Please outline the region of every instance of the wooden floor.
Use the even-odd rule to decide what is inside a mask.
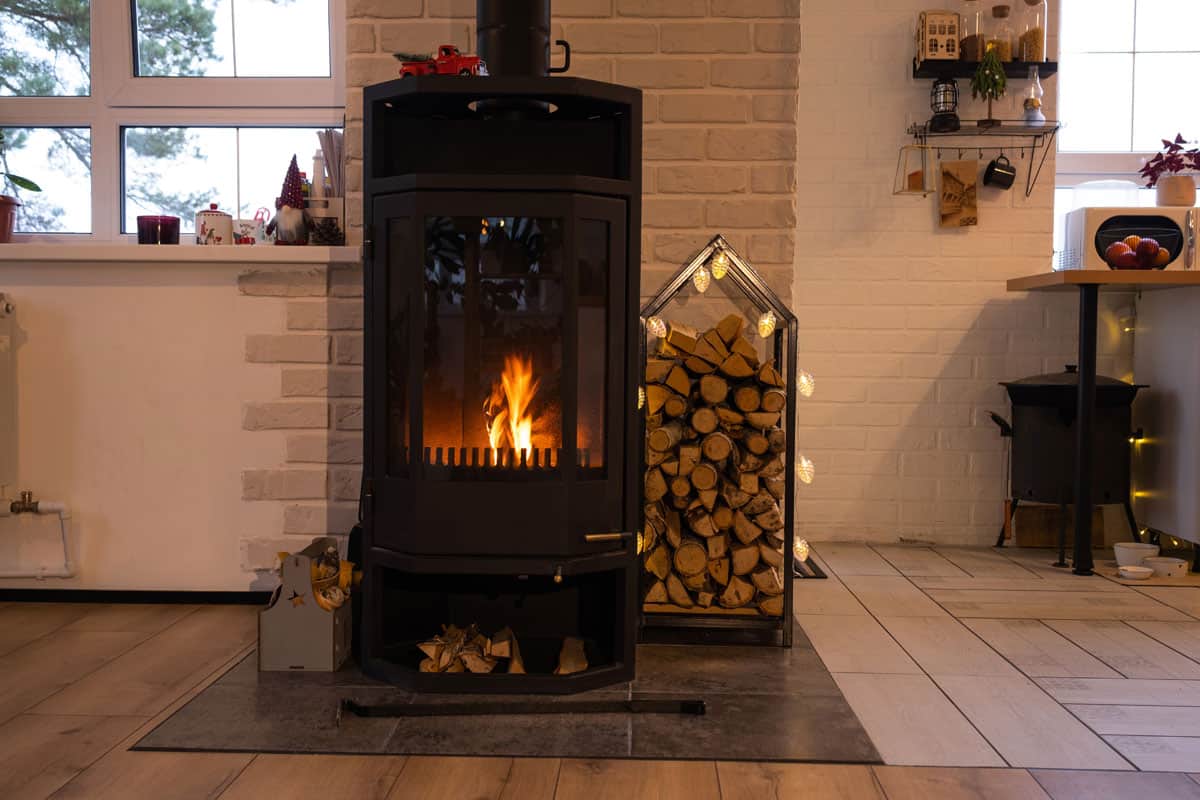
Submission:
[[[98,605],[0,603],[0,797],[163,800],[190,798],[392,798],[474,800],[681,800],[786,798],[989,798],[1200,799],[1200,587],[1130,588],[1103,577],[1081,578],[1048,567],[1045,552],[818,544],[816,550],[831,579],[797,584],[798,619],[887,762],[883,767],[791,764],[132,752],[127,748],[253,648],[256,610],[250,607]]]

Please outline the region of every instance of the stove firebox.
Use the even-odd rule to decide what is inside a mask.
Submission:
[[[549,2],[479,2],[479,51],[491,67],[491,77],[421,76],[368,87],[364,93],[365,260],[364,579],[361,651],[365,671],[422,690],[489,692],[572,692],[632,678],[636,623],[638,476],[636,327],[639,277],[641,95],[638,90],[574,78],[549,78]],[[415,644],[439,633],[442,624],[476,625],[487,635],[511,626],[525,655],[526,673],[447,674],[426,671]],[[555,654],[566,637],[583,639],[589,667],[581,673],[554,676]]]

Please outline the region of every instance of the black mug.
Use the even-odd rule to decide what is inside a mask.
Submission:
[[[983,181],[984,185],[993,186],[1007,190],[1013,185],[1018,171],[1003,154],[998,157],[991,161],[985,169]]]

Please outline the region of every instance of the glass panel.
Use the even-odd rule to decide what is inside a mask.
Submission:
[[[134,3],[137,34],[137,75],[145,77],[325,77],[330,75],[329,18],[328,0],[194,0],[189,3],[163,2],[159,0],[141,0]]]
[[[1193,1],[1181,2],[1177,0],[1137,0],[1136,46],[1139,51],[1152,52],[1197,50],[1200,46],[1197,42],[1196,32],[1200,25],[1200,4]]]
[[[1059,116],[1071,122],[1059,132],[1059,149],[1066,152],[1130,151],[1132,129],[1133,59],[1132,54],[1063,54],[1059,77],[1060,83]]]
[[[582,479],[603,479],[606,475],[606,443],[605,418],[607,393],[608,295],[608,281],[610,265],[610,227],[607,221],[582,219],[577,226],[578,245],[579,301],[577,324],[578,356],[577,413],[577,444],[579,463],[578,475]]]
[[[553,218],[475,217],[428,217],[425,221],[426,320],[422,415],[426,477],[458,478],[521,475],[554,475],[558,470],[562,447],[561,377],[563,354],[562,220]]]
[[[90,2],[86,0],[41,0],[37,2],[0,2],[0,96],[87,96],[90,92]]]
[[[35,183],[43,191],[34,193],[14,185],[0,175],[0,193],[16,196],[22,204],[17,217],[16,228],[18,232],[35,233],[44,232],[89,233],[91,229],[91,132],[89,128],[3,128],[4,154],[0,164],[0,172],[20,176]]]
[[[1159,151],[1164,138],[1174,138],[1175,134],[1181,132],[1189,139],[1196,137],[1200,127],[1200,107],[1191,102],[1180,102],[1180,83],[1182,76],[1197,74],[1200,69],[1200,52],[1186,53],[1137,54],[1134,78],[1133,151]]]
[[[1062,5],[1060,33],[1060,49],[1063,54],[1086,52],[1132,52],[1134,40],[1134,0],[1063,0]],[[1167,0],[1169,5],[1179,6],[1178,0]]]
[[[172,214],[180,217],[183,231],[193,231],[195,212],[216,201],[222,210],[242,218],[253,218],[257,209],[266,208],[272,215],[291,156],[295,154],[302,171],[310,172],[313,152],[319,148],[318,128],[124,128],[125,154],[125,214],[123,231],[136,231],[135,217],[140,214]]]
[[[388,295],[389,299],[387,352],[388,374],[387,404],[388,426],[388,473],[394,476],[407,476],[408,472],[410,439],[409,434],[408,380],[410,303],[408,285],[404,279],[411,264],[412,244],[410,238],[411,218],[401,217],[388,220],[388,236]]]
[[[136,216],[143,214],[167,214],[181,217],[181,231],[194,232],[194,214],[216,202],[220,209],[229,213],[236,203],[237,169],[237,130],[232,128],[127,128],[123,130],[124,146],[125,232],[136,231]]]

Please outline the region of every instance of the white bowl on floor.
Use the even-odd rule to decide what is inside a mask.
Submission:
[[[1136,566],[1142,564],[1144,559],[1159,555],[1159,545],[1134,542],[1118,542],[1113,547],[1118,566]]]
[[[1153,568],[1142,566],[1130,565],[1119,567],[1118,574],[1120,578],[1130,580],[1146,580],[1155,574]]]
[[[1168,557],[1148,557],[1143,560],[1143,565],[1152,569],[1156,577],[1182,577],[1188,574],[1188,562],[1183,559]]]

